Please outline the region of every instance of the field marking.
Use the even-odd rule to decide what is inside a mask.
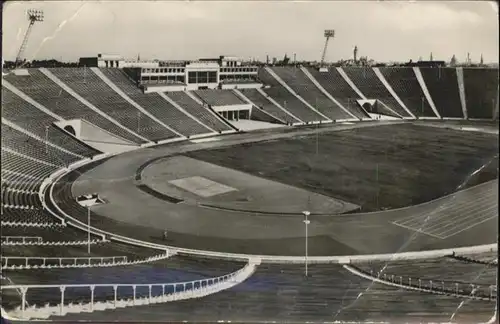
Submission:
[[[496,217],[499,215],[488,216],[488,213],[485,214],[486,218],[477,218],[478,213],[473,213],[466,217],[451,226],[445,225],[444,227],[442,223],[433,224],[430,228],[435,228],[434,230],[428,231],[428,229],[423,226],[420,228],[413,227],[406,225],[395,222],[397,221],[390,222],[394,225],[436,238],[443,240],[456,235],[483,223]],[[453,215],[452,219],[448,218],[444,220],[448,223],[458,218],[464,217],[462,212],[457,214],[446,214],[449,215]],[[479,212],[487,212],[491,210],[495,210],[497,207],[493,205],[480,210]],[[472,220],[479,220],[471,224],[469,222]]]
[[[493,197],[486,196],[482,193],[481,197],[473,202],[469,201],[454,203],[454,205],[452,201],[449,201],[441,205],[436,209],[431,210],[427,212],[421,212],[415,215],[413,215],[394,221],[399,224],[409,227],[412,227],[412,223],[416,223],[416,225],[430,216],[432,217],[433,223],[442,218],[447,218],[448,213],[442,211],[460,211],[460,214],[463,214],[463,211],[467,211],[477,207],[478,203],[489,200]],[[455,200],[455,197],[449,199],[451,200]],[[467,198],[475,198],[473,196]]]
[[[399,224],[395,222],[391,222],[392,224],[409,230],[415,232],[427,235],[432,237],[435,238],[443,240],[444,238],[441,237],[430,233],[425,232],[420,229],[415,228],[406,226],[404,225]]]
[[[491,216],[483,220],[479,221],[464,228],[450,234],[444,237],[445,239],[460,233],[472,228],[494,218],[498,217],[498,215],[493,215],[495,216]],[[444,233],[446,233],[445,231]]]
[[[458,212],[453,214],[449,213],[442,213],[445,215],[454,215],[451,217],[443,217],[443,222],[437,222],[431,226],[427,227],[426,230],[432,229],[437,227],[439,228],[444,223],[448,223],[452,221],[459,220],[460,222],[464,220],[468,220],[470,218],[474,218],[479,213],[486,211],[488,211],[493,208],[496,208],[496,206],[486,206],[485,208],[477,210],[473,210],[473,213],[468,214],[468,216],[462,217],[466,214],[463,212],[468,210],[458,210]],[[457,223],[456,223],[452,225],[457,225]]]

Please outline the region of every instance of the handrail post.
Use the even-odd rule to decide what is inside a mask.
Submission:
[[[77,263],[77,259],[75,256],[74,261],[74,262],[75,267]]]
[[[94,309],[94,295],[95,285],[91,285],[90,287],[91,293],[91,311],[95,310]]]
[[[5,266],[7,269],[8,265],[8,259],[10,258],[6,257],[2,257],[5,259]]]
[[[60,314],[62,316],[64,312],[64,294],[66,287],[64,286],[60,286],[61,297]]]
[[[433,285],[433,283],[431,279],[430,281],[430,291],[432,291]]]
[[[162,284],[162,302],[164,302],[165,298],[165,286],[166,285]]]
[[[62,258],[59,258],[59,266],[62,267]]]
[[[391,275],[391,282],[394,282],[394,275]]]
[[[29,257],[26,257],[25,260],[25,266],[28,267],[29,259]]]
[[[115,309],[117,305],[117,290],[118,286],[117,285],[113,285],[114,295],[114,305]]]
[[[150,283],[149,288],[149,304],[151,304],[152,294],[152,286]]]
[[[176,300],[176,288],[177,284],[174,283],[173,289],[174,287],[173,292],[173,300]]]
[[[403,278],[404,277],[400,276],[400,285],[403,285]]]
[[[43,261],[43,266],[46,266],[46,259],[44,256]]]
[[[135,307],[136,303],[136,285],[133,285],[133,304]]]
[[[418,288],[419,287],[420,290],[421,288],[421,279],[418,279],[419,284]]]
[[[442,282],[442,287],[443,293],[445,290],[445,284],[443,280]]]
[[[88,257],[88,266],[91,266],[91,259],[92,258]]]
[[[21,310],[22,314],[22,318],[24,318],[25,309],[26,301],[26,292],[27,294],[28,287],[21,287],[22,301]]]
[[[409,285],[411,288],[412,284],[411,281],[411,277],[409,277],[408,281],[409,279]]]

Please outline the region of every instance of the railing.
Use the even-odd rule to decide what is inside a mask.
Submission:
[[[127,256],[98,257],[20,257],[16,256],[10,257],[1,256],[2,265],[2,269],[15,267],[20,266],[28,267],[29,266],[42,266],[40,267],[53,266],[65,267],[72,266],[86,266],[121,263],[127,263]],[[9,261],[24,260],[24,264],[22,265],[17,264],[9,266]],[[36,264],[30,264],[30,261],[35,261],[35,263]],[[84,263],[78,262],[80,261],[87,261]],[[37,261],[42,261],[40,262],[36,262]]]
[[[19,244],[42,243],[43,241],[42,237],[36,236],[2,236],[1,238],[2,244],[11,245]]]
[[[151,256],[146,258],[132,261],[128,261],[126,256],[104,257],[60,257],[2,257],[2,270],[6,269],[13,270],[22,270],[44,268],[74,268],[97,267],[102,267],[123,266],[134,265],[157,261],[169,258],[170,257],[176,255],[176,251],[165,250],[165,252],[160,254]],[[8,265],[8,259],[14,260],[17,259],[21,259],[25,261],[24,264],[18,265]],[[30,265],[27,259],[34,260],[43,261],[43,264],[32,264]],[[55,262],[52,264],[46,264],[46,260],[54,261],[55,260],[59,261],[59,263]],[[82,263],[76,263],[75,258],[78,261],[83,260],[88,262]],[[61,261],[67,261],[69,260],[74,261],[70,263],[66,262],[64,263]],[[91,262],[96,260],[101,262],[96,263]],[[4,259],[6,262],[3,264]],[[112,260],[109,262],[105,261]]]
[[[68,246],[87,245],[89,244],[88,240],[71,241],[45,241],[39,240],[41,241],[25,241],[27,242],[21,241],[2,241],[2,244],[6,246],[17,246],[21,245],[36,246]],[[108,243],[109,241],[105,239],[94,239],[90,241],[91,245],[94,245],[104,243]]]
[[[10,317],[14,316],[22,319],[43,318],[47,318],[54,315],[64,315],[71,312],[78,312],[110,309],[114,309],[118,307],[124,307],[181,300],[186,299],[202,297],[231,287],[247,279],[255,270],[256,265],[260,262],[249,262],[245,267],[229,274],[217,277],[186,282],[170,283],[128,284],[82,284],[60,285],[6,285],[0,287],[1,291],[10,290],[16,290],[21,292],[21,305],[9,313]],[[26,310],[26,295],[29,289],[59,289],[60,295],[60,303],[55,306],[47,305],[38,309],[35,304]],[[66,289],[88,288],[90,296],[90,303],[84,304],[65,304],[65,295]],[[95,291],[97,287],[103,289],[108,288],[113,288],[113,299],[95,303]],[[127,295],[121,298],[118,297],[119,289],[123,291],[125,288],[132,289],[132,296]],[[148,293],[147,297],[137,297],[137,288],[148,288]]]
[[[441,280],[425,280],[418,278],[413,278],[408,276],[404,276],[384,274],[382,272],[366,271],[351,265],[343,267],[355,274],[377,282],[412,290],[416,290],[429,293],[446,295],[470,299],[495,301],[497,297],[497,289],[496,285],[488,285],[482,286],[477,284],[452,282]]]

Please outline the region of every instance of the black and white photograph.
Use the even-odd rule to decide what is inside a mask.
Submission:
[[[494,1],[244,1],[145,1],[15,1],[2,2],[1,153],[1,250],[0,285],[1,323],[61,322],[172,323],[406,323],[498,324],[499,4]]]

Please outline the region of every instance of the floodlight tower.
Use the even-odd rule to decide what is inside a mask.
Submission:
[[[42,10],[29,9],[27,12],[27,17],[29,21],[29,25],[18,53],[16,57],[16,63],[21,61],[22,56],[27,44],[32,28],[36,21],[37,22],[42,22],[44,19],[44,14]]]
[[[325,30],[324,33],[324,37],[326,38],[324,47],[320,63],[320,72],[326,72],[328,71],[326,67],[324,67],[324,62],[326,54],[329,41],[329,39],[334,37],[335,36],[335,32],[332,28],[331,30]]]

